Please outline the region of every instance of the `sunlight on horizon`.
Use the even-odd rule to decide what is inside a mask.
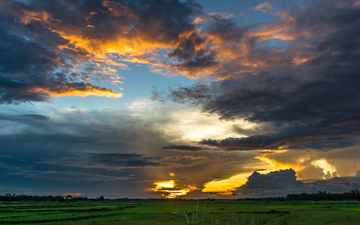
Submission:
[[[247,137],[247,135],[237,132],[234,128],[235,126],[240,127],[245,130],[253,128],[255,124],[242,120],[230,121],[223,121],[219,119],[217,115],[211,115],[202,113],[199,109],[195,109],[191,110],[182,110],[176,111],[172,113],[172,118],[174,119],[174,123],[168,124],[172,126],[165,129],[171,131],[175,127],[183,133],[182,138],[186,140],[193,141],[198,141],[204,139],[221,139],[225,136],[226,137],[231,137],[238,138]]]
[[[203,188],[202,192],[214,192],[218,193],[222,195],[231,195],[232,193],[236,188],[241,186],[246,183],[248,178],[251,174],[252,173],[247,173],[245,174],[238,174],[227,179],[219,180],[214,180],[209,182],[204,185],[204,190]]]
[[[323,170],[323,174],[324,172],[323,179],[325,179],[335,177],[337,176],[337,172],[336,167],[327,162],[325,159],[321,159],[319,160],[315,160],[311,162],[312,165],[318,168],[324,169]]]
[[[149,189],[149,191],[160,192],[162,192],[162,194],[160,194],[166,198],[170,199],[179,197],[184,196],[191,191],[197,190],[198,189],[194,186],[189,185],[177,187],[175,181],[173,180],[169,180],[171,181],[163,181],[155,182],[156,187],[154,188]]]

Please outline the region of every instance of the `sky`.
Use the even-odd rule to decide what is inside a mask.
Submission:
[[[275,0],[271,1],[249,0],[226,1],[192,0],[62,0],[55,1],[37,0],[1,0],[0,5],[0,196],[8,193],[35,195],[71,195],[113,198],[234,198],[285,196],[290,193],[343,192],[360,188],[360,114],[360,0]]]

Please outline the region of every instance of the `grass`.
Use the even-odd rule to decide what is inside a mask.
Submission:
[[[151,224],[158,225],[162,224],[187,225],[215,225],[219,224],[230,225],[309,225],[327,224],[331,225],[340,224],[344,225],[353,224],[359,224],[360,218],[360,203],[357,201],[334,202],[330,201],[287,201],[283,202],[277,201],[257,201],[243,200],[239,201],[235,200],[219,200],[211,201],[207,200],[193,201],[158,201],[154,200],[138,201],[134,200],[132,201],[116,202],[112,201],[98,202],[84,202],[50,203],[45,202],[37,203],[25,202],[21,203],[15,202],[4,202],[0,203],[0,224],[74,224],[135,224],[140,225]]]

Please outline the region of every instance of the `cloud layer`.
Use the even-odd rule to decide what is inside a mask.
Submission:
[[[168,93],[154,92],[154,99],[169,99],[175,102],[200,106],[204,112],[218,115],[222,120],[236,120],[241,119],[260,124],[269,124],[247,138],[235,138],[229,137],[221,140],[205,139],[199,143],[231,150],[254,150],[283,148],[292,149],[304,148],[325,149],[330,149],[342,146],[352,146],[356,144],[359,131],[358,126],[360,122],[358,114],[360,107],[358,64],[360,48],[360,36],[357,28],[360,22],[360,8],[355,1],[331,1],[325,4],[317,1],[311,1],[300,11],[290,11],[278,10],[269,3],[265,3],[254,8],[265,13],[274,14],[280,21],[263,24],[258,29],[263,30],[252,42],[252,58],[263,61],[246,73],[237,68],[237,74],[228,72],[228,77],[221,82],[214,82],[209,85],[202,84],[174,89],[169,89]],[[278,49],[272,46],[271,42],[265,42],[269,38],[286,39],[283,49]],[[233,31],[226,28],[223,35],[230,35]],[[237,67],[246,63],[242,60],[237,60]],[[250,30],[256,27],[249,28],[244,33],[250,35]],[[273,37],[281,34],[285,37]],[[217,72],[213,71],[216,76],[220,76]]]

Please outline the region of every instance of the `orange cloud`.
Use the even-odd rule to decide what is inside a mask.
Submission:
[[[156,103],[156,101],[153,101],[145,99],[141,101],[136,101],[131,104],[127,103],[125,104],[130,106],[127,107],[129,108],[134,108],[138,106],[143,106]]]
[[[247,182],[247,178],[252,174],[250,173],[242,173],[233,176],[229,178],[221,180],[214,180],[209,182],[204,185],[204,190],[203,188],[202,192],[215,192],[222,195],[231,195],[235,189],[239,187]]]
[[[29,24],[32,20],[39,21],[45,23],[49,22],[48,19],[50,18],[50,14],[44,11],[36,12],[28,10],[22,9],[21,8],[20,21],[21,22],[25,24],[25,25]]]
[[[324,172],[323,179],[325,179],[335,177],[337,176],[337,171],[336,167],[327,162],[327,160],[323,159],[318,159],[320,160],[315,160],[311,162],[311,165],[315,166],[315,167],[323,169],[323,174]]]
[[[263,162],[268,164],[271,167],[266,169],[273,171],[291,169],[293,169],[297,172],[302,170],[306,167],[305,166],[297,164],[282,163],[282,162],[276,160],[269,157],[268,154],[278,154],[285,153],[288,151],[286,150],[270,150],[272,151],[270,151],[265,150],[261,152],[266,153],[260,156],[256,156],[255,159],[257,159]],[[301,161],[300,159],[299,162]]]
[[[275,6],[274,8],[270,2],[266,2],[257,6],[253,7],[253,9],[264,12],[265,13],[270,13],[278,17],[289,20],[290,21],[295,22],[295,20],[287,10],[278,10]]]
[[[82,193],[65,193],[61,195],[68,196],[68,195],[75,196],[81,196],[85,194]]]
[[[108,9],[111,13],[112,16],[119,17],[123,16],[130,17],[136,17],[134,18],[138,17],[133,13],[131,9],[127,7],[122,5],[118,2],[116,2],[104,0],[102,3],[103,6],[108,8]]]
[[[70,96],[79,96],[84,97],[92,95],[95,96],[114,98],[118,98],[122,97],[122,93],[117,93],[111,90],[105,88],[101,88],[88,85],[81,88],[63,84],[64,85],[60,85],[55,89],[48,88],[50,89],[38,87],[28,90],[28,92],[33,93],[39,93],[57,97]]]
[[[149,189],[149,191],[160,192],[164,193],[161,195],[168,199],[184,196],[188,193],[197,189],[195,186],[187,185],[176,187],[176,184],[174,180],[169,180],[171,181],[162,181],[156,182],[153,184],[157,186],[154,188]]]
[[[253,7],[253,9],[261,11],[265,13],[269,12],[267,11],[272,11],[273,8],[272,7],[271,3],[267,2],[263,3],[257,6]]]
[[[306,36],[310,34],[307,32],[294,32],[293,29],[294,29],[296,20],[291,14],[288,10],[279,10],[271,5],[268,1],[264,3],[259,5],[253,8],[254,9],[265,13],[269,13],[274,15],[282,20],[278,22],[268,23],[262,26],[259,30],[255,31],[249,33],[250,36],[254,37],[258,37],[262,40],[276,39],[287,40],[293,40],[300,36]]]

